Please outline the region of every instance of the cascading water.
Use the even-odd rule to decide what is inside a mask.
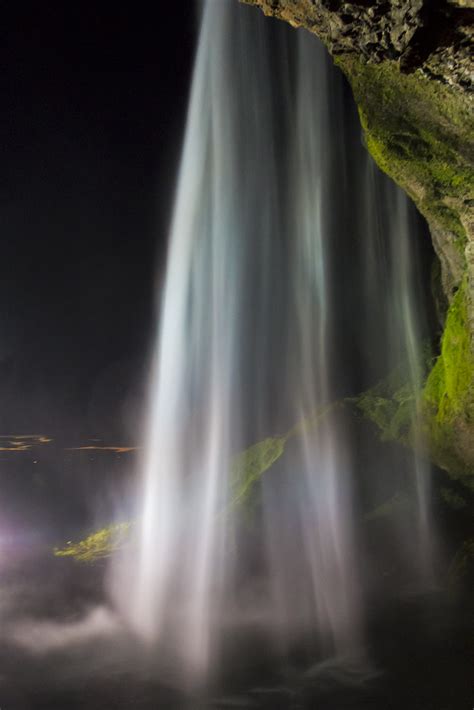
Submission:
[[[372,370],[384,373],[384,378],[395,378],[394,390],[403,386],[402,395],[408,416],[411,451],[407,466],[415,509],[408,526],[406,519],[398,523],[400,544],[411,551],[409,556],[415,569],[419,584],[432,585],[434,581],[434,553],[435,545],[430,512],[430,464],[426,458],[419,398],[423,383],[423,340],[427,338],[428,328],[423,312],[423,297],[421,286],[420,256],[417,252],[417,214],[405,195],[379,173],[372,162],[366,160],[364,187],[366,214],[364,220],[366,227],[364,242],[363,261],[367,270],[365,301],[369,330],[366,336],[368,342],[373,342],[369,329],[378,333],[378,347],[364,355]]]
[[[363,234],[375,210],[375,193],[369,186],[365,192],[368,213],[357,216],[351,180],[362,178],[367,166],[361,150],[355,176],[348,163],[353,137],[345,125],[342,80],[313,36],[270,25],[253,10],[230,0],[207,0],[204,7],[172,226],[158,338],[153,362],[137,543],[113,575],[113,595],[137,632],[183,660],[189,672],[205,673],[226,624],[249,621],[265,626],[284,646],[302,635],[316,633],[322,654],[348,655],[360,645],[362,623],[350,434],[340,401],[347,392],[350,355],[341,346],[341,298],[353,297],[337,281],[343,279],[340,252],[354,247],[352,219]],[[404,342],[412,373],[418,373],[415,312],[411,289],[403,296],[410,260],[410,239],[395,239],[395,231],[406,232],[403,197],[391,186],[397,206],[389,218],[397,224],[389,243],[403,245],[403,259],[389,268],[402,274],[392,288],[403,297],[392,310],[392,331]],[[416,469],[422,537],[427,538],[428,516],[424,474]],[[372,284],[379,279],[377,254],[372,250],[373,265]],[[253,484],[253,509],[248,510],[248,492]],[[363,287],[353,298],[364,303]],[[389,337],[380,352],[390,353]],[[257,479],[276,460],[271,472]]]
[[[296,51],[294,116],[288,129],[290,178],[286,207],[288,254],[284,276],[287,308],[281,331],[276,336],[285,347],[285,359],[280,361],[281,381],[278,386],[282,405],[300,425],[300,431],[288,445],[287,462],[281,476],[268,477],[263,482],[263,513],[270,564],[270,585],[276,605],[274,623],[291,636],[296,629],[318,628],[327,653],[347,653],[358,642],[359,608],[357,587],[355,534],[352,520],[351,465],[347,450],[347,436],[340,418],[330,409],[336,398],[333,333],[335,300],[332,294],[332,278],[335,267],[331,241],[339,225],[332,205],[335,188],[344,202],[344,166],[340,164],[338,140],[343,134],[339,104],[340,78],[331,86],[332,71],[324,50],[309,34],[299,34]]]

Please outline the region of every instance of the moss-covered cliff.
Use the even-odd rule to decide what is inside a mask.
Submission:
[[[260,7],[265,13],[309,30],[324,42],[351,84],[365,133],[367,146],[377,164],[407,192],[427,220],[441,267],[441,282],[449,309],[444,316],[444,330],[438,356],[428,377],[423,394],[426,430],[432,458],[436,463],[470,486],[474,485],[474,107],[472,95],[472,49],[474,3],[470,0],[358,0],[351,2],[336,0],[243,0]]]

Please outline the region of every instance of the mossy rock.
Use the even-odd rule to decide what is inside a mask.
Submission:
[[[397,62],[386,61],[379,64],[368,64],[351,55],[339,57],[337,62],[350,81],[358,107],[368,149],[381,169],[391,177],[410,195],[430,224],[444,231],[446,242],[457,250],[461,257],[472,221],[472,201],[474,197],[473,144],[474,129],[473,106],[467,95],[454,88],[431,81],[419,72],[403,74]],[[458,272],[449,275],[456,286],[463,266],[462,259],[458,258]]]
[[[254,488],[264,473],[270,469],[283,455],[290,440],[310,433],[316,429],[324,418],[337,407],[344,405],[340,402],[335,402],[321,408],[314,413],[305,417],[300,421],[285,434],[281,436],[268,437],[254,444],[237,455],[232,462],[231,469],[232,503],[238,505],[245,503],[251,496]]]
[[[284,453],[287,437],[269,437],[253,445],[236,456],[233,462],[231,470],[231,474],[233,493],[233,504],[242,504],[249,498],[255,485],[261,477]]]
[[[432,460],[470,488],[474,490],[474,356],[472,348],[472,340],[468,320],[466,288],[466,280],[464,280],[454,297],[447,314],[444,332],[441,343],[441,351],[427,379],[423,393],[424,405],[424,419]]]
[[[352,85],[366,139],[368,149],[379,166],[406,191],[427,219],[441,265],[443,290],[450,305],[444,324],[445,329],[441,341],[441,351],[428,378],[423,392],[425,431],[432,461],[471,488],[474,486],[474,370],[473,349],[474,307],[472,295],[474,280],[474,265],[469,257],[473,235],[474,173],[473,169],[474,135],[474,113],[472,103],[467,95],[454,88],[430,80],[419,72],[404,75],[396,62],[385,61],[379,64],[368,64],[353,56],[343,56],[336,59]],[[374,390],[360,403],[387,438],[406,441],[407,414],[401,387],[377,399]]]
[[[474,356],[467,309],[466,278],[455,294],[446,316],[445,327],[441,341],[440,354],[430,364],[423,389],[417,392],[408,384],[409,376],[402,364],[375,386],[349,401],[369,420],[378,428],[381,440],[397,442],[410,447],[414,439],[413,425],[415,410],[419,413],[417,418],[430,459],[439,467],[445,470],[455,479],[474,491]],[[420,368],[427,366],[420,362]]]
[[[455,88],[430,80],[420,72],[404,74],[396,62],[366,63],[354,55],[344,55],[336,59],[352,85],[366,139],[367,147],[379,166],[406,191],[427,219],[441,265],[443,289],[450,307],[445,319],[440,353],[428,377],[423,393],[423,412],[426,436],[432,461],[469,487],[474,486],[474,371],[473,348],[474,314],[474,260],[468,257],[472,250],[474,189],[473,155],[474,151],[474,112],[472,102],[467,95]],[[385,438],[407,443],[410,393],[392,384],[389,392],[375,388],[359,400],[359,406],[379,427]]]
[[[77,561],[91,563],[110,557],[115,552],[123,548],[128,542],[132,525],[130,521],[110,525],[92,533],[83,540],[77,542],[69,541],[64,548],[55,548],[54,555],[60,557],[71,557]]]
[[[458,303],[457,290],[463,284],[464,302],[463,337],[454,337],[451,323],[442,341],[444,350],[427,383],[425,415],[433,460],[455,476],[471,481],[474,468],[471,387],[462,371],[459,391],[450,399],[433,396],[437,388],[442,390],[453,374],[448,360],[472,367],[467,360],[465,346],[468,338],[473,352],[474,324],[474,104],[470,86],[471,69],[470,44],[471,9],[463,3],[423,3],[407,12],[391,10],[391,2],[341,3],[306,0],[242,0],[262,8],[265,14],[282,19],[296,27],[304,27],[322,40],[351,85],[363,128],[367,147],[378,166],[409,195],[428,222],[434,247],[439,259],[444,299],[437,298],[438,303]],[[384,395],[373,412],[389,438],[400,436],[406,419],[403,409]],[[444,311],[439,320],[444,323]],[[372,408],[373,401],[365,403]]]

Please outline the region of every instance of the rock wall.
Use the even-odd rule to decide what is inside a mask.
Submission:
[[[357,0],[350,2],[339,0],[242,0],[247,3],[260,6],[265,14],[285,20],[296,27],[303,27],[317,34],[324,42],[333,56],[352,54],[368,62],[397,61],[403,72],[410,72],[419,69],[427,76],[464,90],[472,88],[473,79],[470,58],[472,47],[474,12],[474,2],[469,0]]]
[[[474,0],[356,0],[350,3],[339,0],[242,0],[262,9],[264,13],[313,32],[323,41],[351,84],[365,134],[367,146],[378,165],[408,193],[427,220],[441,267],[441,283],[449,306],[438,356],[428,377],[423,395],[427,433],[433,461],[474,489],[474,116],[473,75]]]

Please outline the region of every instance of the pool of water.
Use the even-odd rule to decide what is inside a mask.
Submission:
[[[230,631],[219,659],[214,678],[204,687],[198,688],[179,675],[174,663],[158,654],[149,652],[118,622],[113,612],[104,603],[101,591],[103,568],[85,567],[38,552],[17,559],[4,574],[2,605],[3,644],[0,650],[0,707],[4,710],[70,710],[86,708],[93,710],[152,709],[189,710],[239,708],[258,708],[264,710],[358,710],[373,709],[460,710],[473,706],[472,665],[474,646],[474,616],[471,604],[443,590],[423,596],[405,595],[386,600],[379,609],[375,604],[367,624],[367,647],[359,661],[320,660],[310,643],[302,644],[284,657],[263,635],[250,628]]]

